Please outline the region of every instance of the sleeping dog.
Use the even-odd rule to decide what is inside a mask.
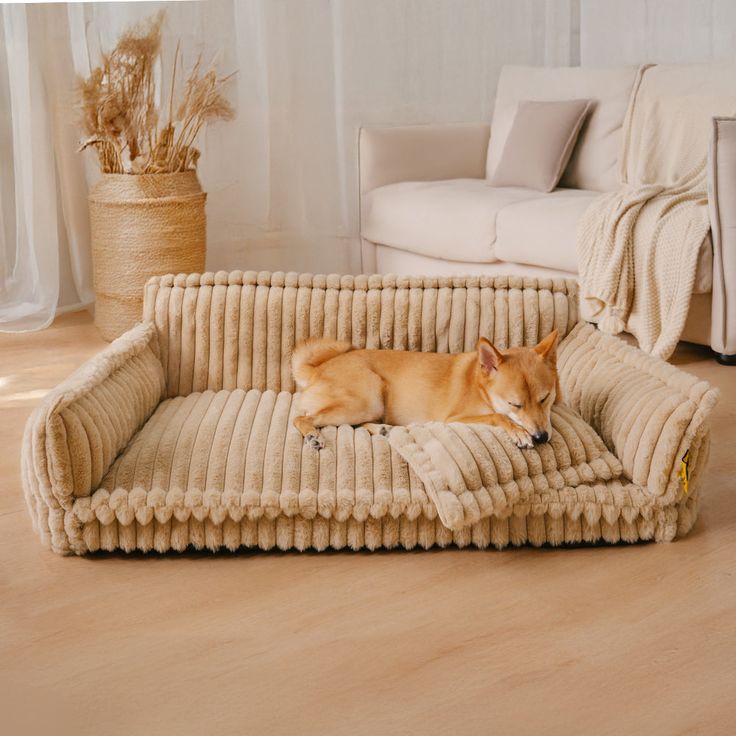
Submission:
[[[293,375],[301,394],[294,424],[310,446],[320,449],[325,445],[319,427],[346,424],[366,426],[372,432],[387,433],[387,425],[403,425],[435,421],[444,422],[483,423],[504,429],[520,449],[547,441],[551,432],[550,413],[553,403],[559,400],[559,386],[556,365],[557,330],[534,347],[500,350],[482,336],[474,352],[455,354],[426,353],[410,351],[354,349],[349,343],[321,338],[308,339],[295,348],[292,358]]]

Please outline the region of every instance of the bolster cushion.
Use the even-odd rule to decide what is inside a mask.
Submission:
[[[705,382],[614,337],[603,334],[590,324],[580,323],[560,345],[558,363],[563,401],[590,423],[622,464],[624,475],[665,503],[680,500],[685,490],[683,471],[690,477],[695,476],[706,458],[708,418],[719,393]]]
[[[159,358],[156,334],[152,324],[144,323],[124,334],[101,353],[86,363],[49,394],[28,420],[24,438],[22,467],[25,490],[36,524],[42,533],[51,533],[52,546],[64,546],[63,516],[71,507],[75,497],[87,496],[96,488],[116,457],[150,416],[160,402],[164,389],[164,374]]]
[[[156,325],[169,398],[197,392],[255,388],[260,390],[295,391],[290,362],[292,347],[308,337],[324,337],[348,341],[358,348],[458,352],[474,350],[480,334],[488,337],[500,348],[534,345],[555,328],[563,338],[578,321],[577,283],[573,280],[498,276],[416,277],[389,275],[321,275],[244,271],[171,275],[151,278],[146,287],[143,317]]]

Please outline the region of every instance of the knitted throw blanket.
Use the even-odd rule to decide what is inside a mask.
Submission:
[[[698,253],[710,229],[706,182],[708,135],[710,120],[733,102],[722,98],[706,96],[663,96],[645,88],[640,75],[624,125],[621,178],[623,183],[619,190],[602,195],[589,207],[580,223],[577,241],[581,294],[602,331],[614,335],[626,329],[635,336],[643,350],[666,359],[676,347],[687,317],[696,274]]]
[[[586,300],[602,331],[614,335],[626,330],[634,334],[643,350],[666,359],[676,347],[686,320],[695,279],[699,249],[710,228],[703,164],[677,186],[669,188],[660,185],[624,186],[618,191],[603,195],[588,208],[582,220],[578,234],[578,249],[582,298]]]

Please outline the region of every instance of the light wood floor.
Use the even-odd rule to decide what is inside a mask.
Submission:
[[[51,329],[40,333],[0,337],[0,734],[190,735],[195,734],[734,734],[736,725],[736,368],[719,367],[703,348],[680,348],[673,362],[721,387],[723,395],[713,423],[713,453],[700,520],[688,538],[669,544],[570,549],[451,550],[430,552],[197,554],[146,557],[118,555],[87,559],[58,557],[42,548],[32,531],[21,494],[18,463],[23,422],[42,394],[103,346],[85,312],[60,318]]]

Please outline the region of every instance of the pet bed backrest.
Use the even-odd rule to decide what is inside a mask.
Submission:
[[[243,388],[295,390],[289,363],[293,346],[309,336],[323,336],[350,341],[357,347],[452,352],[473,351],[480,334],[492,339],[499,348],[534,344],[556,327],[563,338],[577,322],[577,287],[575,281],[513,277],[399,277],[391,275],[349,276],[235,271],[150,278],[145,290],[144,318],[156,324],[169,397],[198,391]]]

